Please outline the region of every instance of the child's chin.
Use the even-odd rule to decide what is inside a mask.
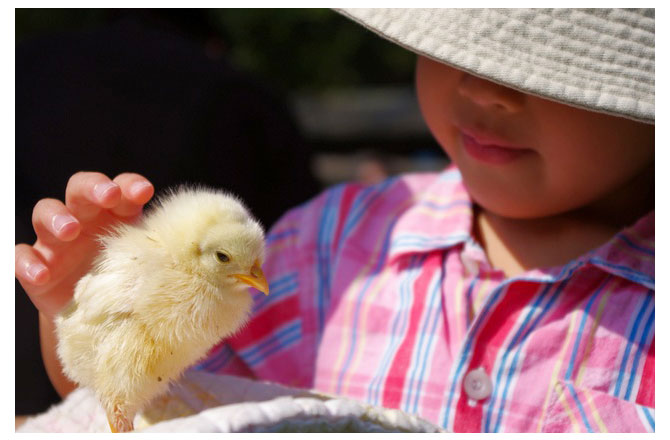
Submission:
[[[499,182],[489,176],[470,178],[463,172],[464,183],[470,196],[476,205],[489,212],[501,217],[517,219],[530,219],[544,217],[553,213],[550,205],[551,197],[533,193],[531,188],[525,185],[520,188],[513,183],[506,179]]]
[[[508,197],[494,196],[478,196],[471,193],[472,198],[477,206],[486,211],[500,217],[512,219],[533,219],[545,217],[552,214],[549,210],[543,210],[543,205],[539,202],[531,202],[525,203],[521,200]]]

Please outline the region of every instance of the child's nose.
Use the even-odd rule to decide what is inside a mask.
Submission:
[[[521,92],[469,74],[464,73],[458,84],[458,91],[460,95],[468,99],[481,107],[490,108],[511,113],[518,112],[523,105],[525,95]]]

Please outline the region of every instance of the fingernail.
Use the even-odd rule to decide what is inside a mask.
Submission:
[[[104,200],[108,192],[118,187],[118,185],[112,182],[109,182],[105,183],[100,183],[95,185],[94,188],[94,193],[96,197],[100,200]]]
[[[69,215],[55,215],[52,219],[52,225],[53,229],[57,232],[61,231],[69,225],[78,222],[75,218]]]
[[[136,195],[142,192],[147,188],[154,186],[148,182],[144,181],[141,182],[137,182],[133,184],[132,185],[130,189],[132,195]]]
[[[40,277],[40,275],[46,271],[47,269],[45,266],[39,263],[31,263],[27,268],[27,273],[31,279],[36,280]]]

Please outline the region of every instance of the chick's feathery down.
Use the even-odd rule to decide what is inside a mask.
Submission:
[[[175,379],[189,366],[204,356],[212,346],[241,327],[248,317],[252,303],[249,285],[268,294],[268,285],[261,269],[264,256],[264,230],[237,198],[228,194],[203,188],[181,188],[168,194],[136,225],[118,225],[110,233],[99,238],[103,247],[91,271],[77,283],[73,298],[56,319],[58,342],[57,352],[66,375],[75,382],[94,391],[105,409],[112,431],[132,431],[134,415],[154,397],[166,391],[171,380]]]

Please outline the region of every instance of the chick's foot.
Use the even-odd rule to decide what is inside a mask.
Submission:
[[[112,433],[120,433],[133,431],[134,429],[132,418],[128,416],[118,403],[114,408],[112,412],[107,412],[107,416],[109,425]]]

